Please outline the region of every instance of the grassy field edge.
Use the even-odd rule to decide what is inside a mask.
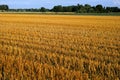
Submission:
[[[112,13],[114,12],[110,13],[82,13],[68,12],[0,12],[0,14],[33,14],[31,15],[36,14],[42,15],[40,14],[45,15],[83,15],[87,16],[88,15],[101,16],[120,16],[120,12]]]

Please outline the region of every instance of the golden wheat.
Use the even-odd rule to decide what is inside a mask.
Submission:
[[[68,16],[52,15],[30,15],[26,14],[22,15],[18,14],[0,14],[0,79],[3,80],[119,80],[120,78],[120,17],[118,16],[72,16],[66,15]]]

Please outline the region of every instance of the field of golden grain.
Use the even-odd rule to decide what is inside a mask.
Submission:
[[[60,15],[44,15],[12,14],[0,14],[0,80],[119,80],[120,78],[120,16],[85,16],[72,16],[66,15],[68,16]]]

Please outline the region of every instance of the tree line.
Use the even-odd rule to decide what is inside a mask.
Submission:
[[[84,13],[103,13],[116,12],[120,12],[120,8],[118,7],[105,7],[100,4],[96,5],[97,6],[92,6],[88,4],[83,5],[79,4],[76,5],[69,6],[65,6],[59,5],[53,7],[52,9],[48,9],[44,7],[42,7],[38,9],[30,8],[32,9],[9,9],[9,6],[7,5],[0,5],[0,11],[8,11],[23,12],[69,12]]]

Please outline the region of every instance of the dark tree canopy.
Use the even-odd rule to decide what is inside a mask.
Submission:
[[[46,12],[47,11],[46,8],[42,7],[41,7],[40,11],[42,12]]]
[[[96,5],[97,6],[92,6],[88,4],[83,5],[77,4],[78,5],[66,6],[60,6],[62,5],[54,6],[51,10],[51,11],[56,12],[71,12],[84,13],[100,13],[113,12],[120,12],[120,8],[116,7],[104,7],[100,4]]]
[[[52,11],[57,12],[63,12],[63,7],[60,5],[56,6],[54,6],[52,10]]]
[[[4,11],[5,9],[5,11],[9,10],[9,9],[8,5],[0,5],[0,10]]]
[[[102,13],[103,11],[103,6],[99,4],[99,5],[96,6],[96,12],[98,13]]]

